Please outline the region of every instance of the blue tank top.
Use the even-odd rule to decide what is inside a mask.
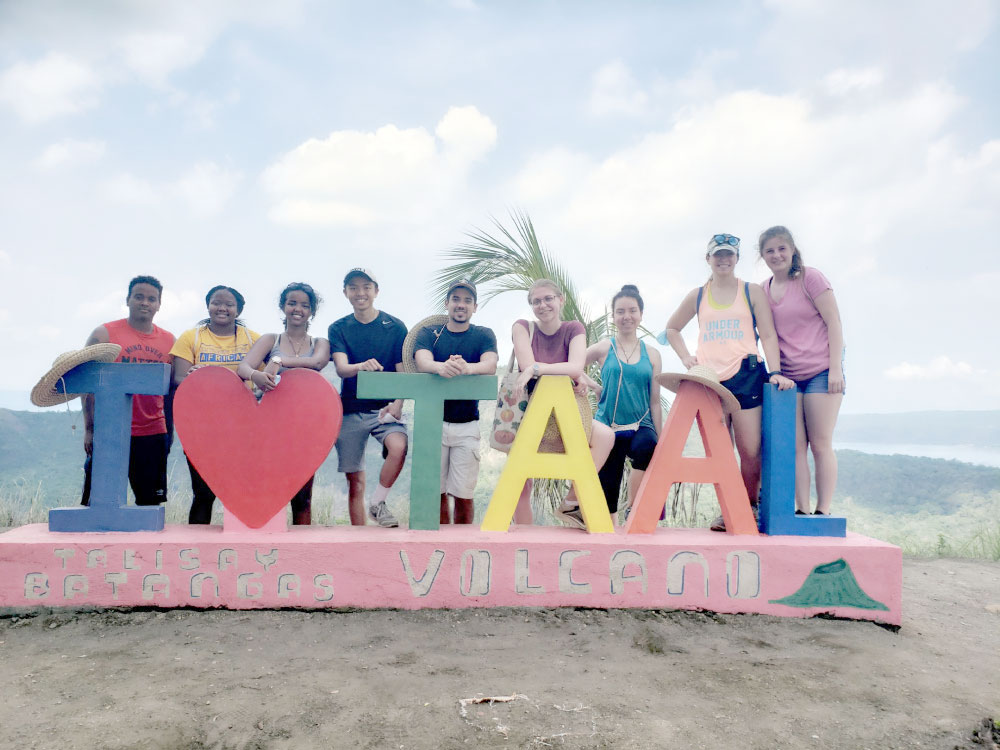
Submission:
[[[640,341],[640,360],[634,364],[622,364],[619,360],[614,339],[612,339],[601,372],[603,390],[594,418],[608,426],[617,425],[619,430],[626,426],[637,422],[642,426],[653,427],[650,411],[650,395],[653,373],[652,365],[647,353],[645,343]]]

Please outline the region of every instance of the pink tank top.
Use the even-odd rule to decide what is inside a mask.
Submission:
[[[713,300],[711,281],[706,286],[698,312],[699,334],[696,356],[699,363],[710,367],[715,370],[721,380],[726,380],[736,374],[744,357],[758,354],[752,314],[744,290],[744,282],[738,278],[736,299],[729,305],[720,305]]]

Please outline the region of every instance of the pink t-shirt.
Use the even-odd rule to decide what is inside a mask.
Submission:
[[[815,300],[821,293],[832,288],[826,277],[815,268],[807,267],[800,278],[789,283],[781,300],[777,302],[771,297],[771,278],[762,286],[769,301],[779,342],[782,374],[794,380],[806,380],[829,368],[830,364],[829,342],[827,325],[806,292]]]
[[[575,337],[586,333],[584,326],[578,321],[563,321],[556,333],[549,335],[543,333],[536,323],[533,337],[531,341],[531,349],[536,362],[550,364],[563,363],[568,362],[570,342]],[[520,319],[515,322],[530,331],[528,321]]]

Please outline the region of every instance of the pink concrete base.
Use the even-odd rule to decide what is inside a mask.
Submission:
[[[295,527],[284,533],[199,526],[169,526],[162,532],[104,533],[54,533],[39,523],[0,534],[0,607],[129,606],[229,608],[448,608],[513,606],[683,609],[805,617],[821,614],[901,625],[901,552],[898,547],[852,533],[846,537],[736,536],[699,529],[658,529],[651,535],[591,534],[565,528],[518,527],[507,533],[483,532],[473,526],[442,527],[440,531],[339,527]]]

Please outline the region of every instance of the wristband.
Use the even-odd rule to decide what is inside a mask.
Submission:
[[[768,372],[767,375],[768,379],[769,379],[774,376],[781,376],[782,374],[780,370],[776,371]]]

